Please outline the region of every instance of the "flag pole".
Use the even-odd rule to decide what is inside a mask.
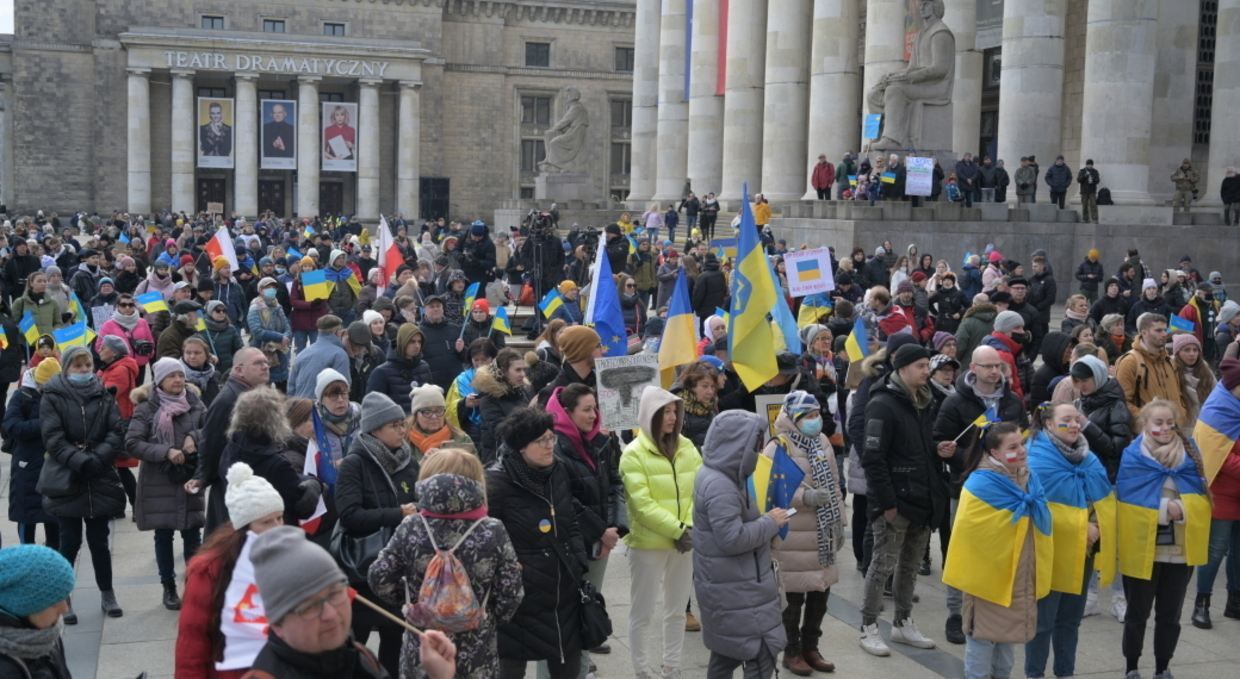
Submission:
[[[957,443],[963,436],[976,426],[976,419],[968,425],[965,429],[952,440],[953,443]]]

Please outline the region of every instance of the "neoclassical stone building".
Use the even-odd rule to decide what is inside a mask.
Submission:
[[[1203,199],[1215,201],[1224,168],[1240,162],[1240,0],[945,0],[945,21],[956,37],[951,149],[957,153],[982,151],[1016,167],[1021,156],[1035,155],[1044,169],[1061,153],[1075,169],[1092,157],[1118,204],[1147,205],[1171,198],[1170,176],[1184,158],[1192,158],[1204,177]],[[716,191],[726,200],[738,199],[742,180],[775,202],[815,197],[808,184],[809,170],[822,152],[836,163],[846,151],[859,151],[866,93],[886,74],[905,68],[908,41],[917,28],[920,0],[636,0],[632,170],[629,201],[636,205],[679,198],[687,177],[696,192]]]
[[[0,37],[0,198],[13,214],[37,209],[148,212],[154,209],[205,210],[212,202],[241,215],[344,213],[371,219],[383,214],[470,216],[487,214],[503,200],[531,197],[546,133],[563,110],[558,93],[569,84],[578,89],[589,116],[589,175],[600,197],[627,194],[634,10],[631,0],[15,0],[15,35]]]

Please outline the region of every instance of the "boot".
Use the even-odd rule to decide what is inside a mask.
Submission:
[[[831,662],[826,660],[816,648],[811,648],[802,652],[802,656],[805,661],[812,669],[820,672],[831,673],[835,671],[835,665]]]
[[[1209,610],[1210,604],[1210,595],[1197,593],[1191,619],[1193,626],[1202,629],[1212,629],[1212,624]]]
[[[1224,612],[1224,617],[1232,619],[1240,619],[1240,592],[1234,592],[1229,589]]]
[[[113,590],[105,590],[101,592],[101,608],[107,617],[118,618],[123,616],[123,611],[118,603]]]
[[[962,616],[953,614],[948,617],[945,624],[945,636],[948,641],[953,644],[960,645],[965,643],[966,639],[962,629]]]
[[[783,659],[783,666],[793,674],[800,676],[812,676],[813,670],[802,656],[802,655],[794,650],[786,650]]]
[[[78,618],[72,607],[71,597],[66,599],[67,609],[63,617],[64,625],[74,625],[78,624]]]
[[[178,595],[176,585],[174,581],[165,581],[163,584],[163,593],[162,602],[164,607],[168,610],[173,611],[177,611],[181,609],[182,602]]]
[[[693,613],[689,612],[686,612],[685,623],[685,631],[690,632],[700,632],[702,628],[700,623]]]

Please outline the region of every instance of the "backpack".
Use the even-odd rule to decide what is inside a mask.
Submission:
[[[436,553],[427,566],[416,602],[409,604],[406,613],[408,620],[419,627],[453,633],[475,630],[480,626],[485,616],[486,595],[481,603],[477,600],[469,577],[463,564],[455,555],[455,551],[484,519],[479,519],[470,525],[457,543],[447,550],[441,549],[435,542],[433,532],[423,515],[418,513]]]

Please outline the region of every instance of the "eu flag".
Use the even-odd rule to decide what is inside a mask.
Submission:
[[[627,336],[619,299],[619,294],[614,281],[608,257],[603,256],[599,258],[597,278],[592,283],[592,294],[595,298],[594,326],[608,357],[626,356],[628,352]]]
[[[775,450],[772,463],[770,481],[768,487],[767,507],[779,507],[787,509],[791,507],[794,495],[804,479],[805,474],[787,453],[785,448],[781,443]],[[779,531],[781,539],[786,539],[790,525],[786,524]]]

